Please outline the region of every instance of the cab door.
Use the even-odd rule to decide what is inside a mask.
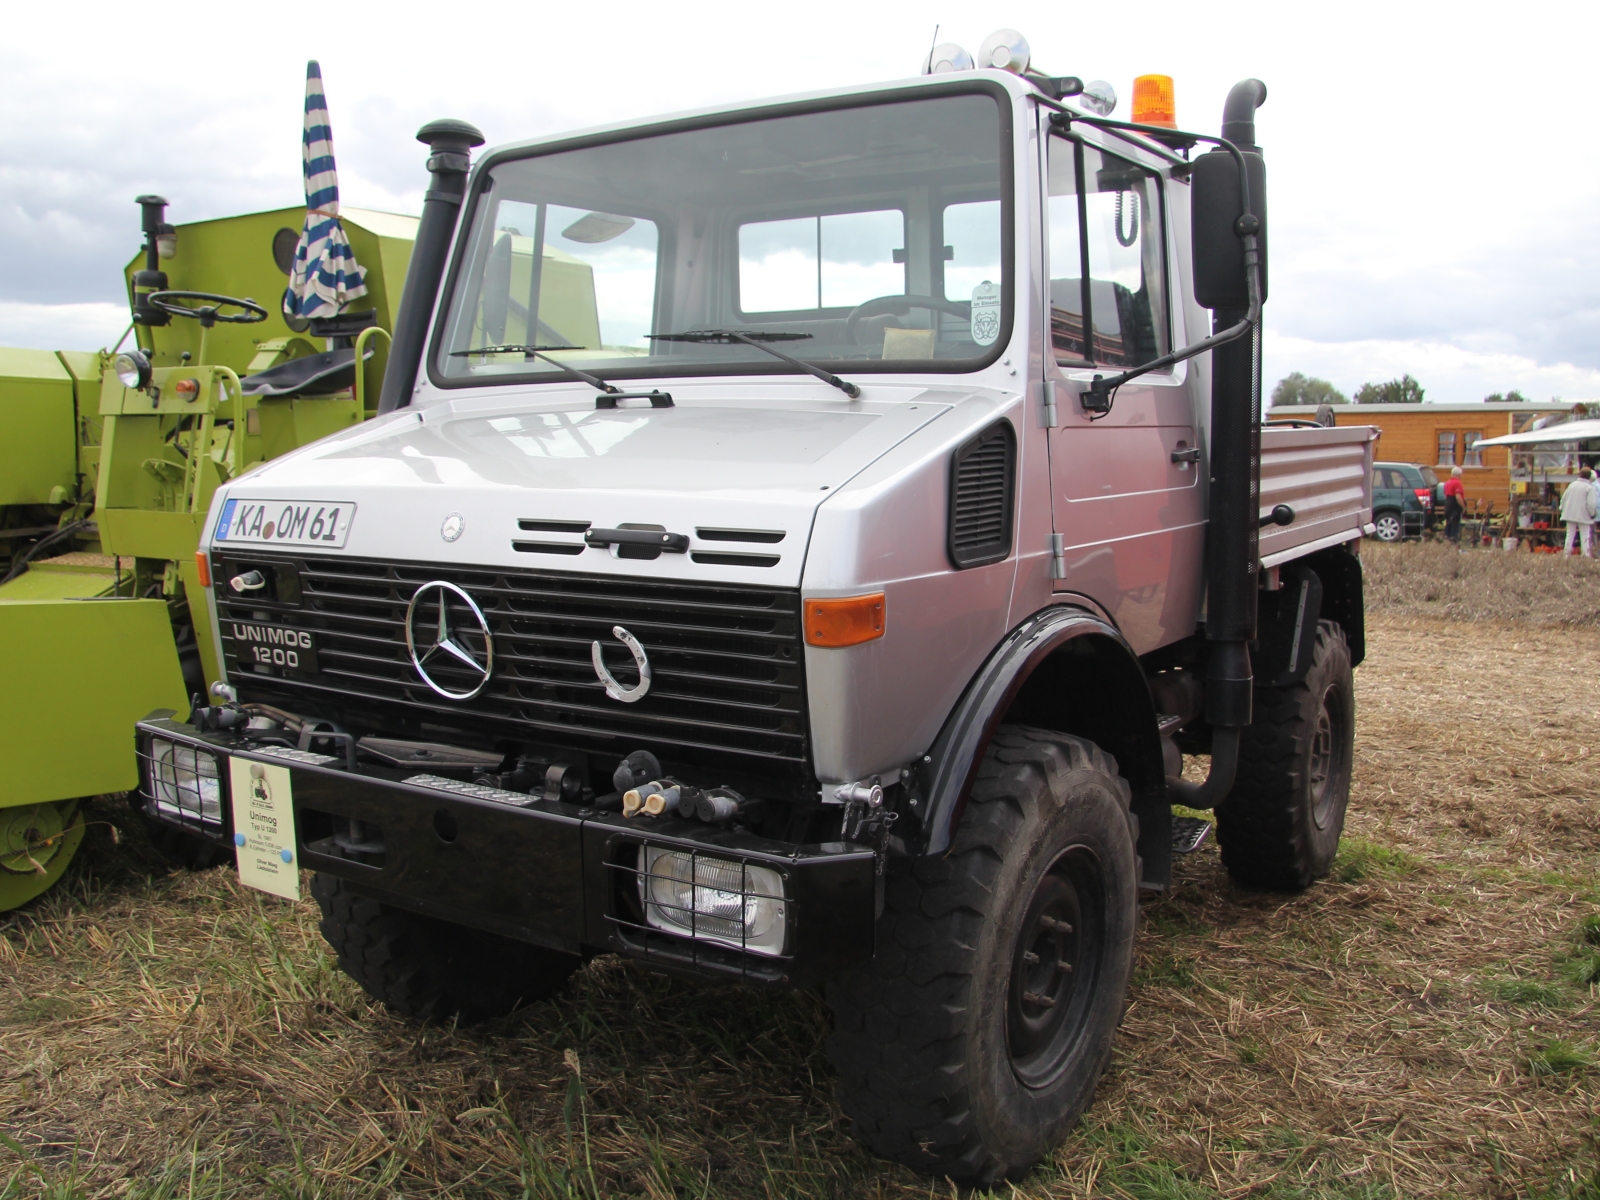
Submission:
[[[1181,368],[1141,376],[1117,389],[1109,413],[1088,413],[1079,398],[1095,375],[1109,376],[1169,353],[1174,335],[1171,289],[1178,273],[1169,262],[1165,180],[1130,149],[1124,156],[1077,135],[1057,133],[1048,138],[1047,181],[1049,348],[1045,382],[1056,398],[1056,426],[1049,435],[1054,527],[1058,538],[1055,588],[1089,596],[1108,610],[1139,653],[1192,633],[1200,600],[1204,546],[1204,493],[1193,398]]]

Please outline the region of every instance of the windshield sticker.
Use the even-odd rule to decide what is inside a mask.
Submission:
[[[986,280],[973,288],[971,301],[970,328],[972,340],[979,345],[987,346],[993,344],[999,336],[1001,299],[999,286],[990,281]]]

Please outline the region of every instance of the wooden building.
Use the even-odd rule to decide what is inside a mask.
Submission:
[[[1577,406],[1574,402],[1472,403],[1425,403],[1415,404],[1333,405],[1338,425],[1374,425],[1382,431],[1374,453],[1379,461],[1404,462],[1431,467],[1443,481],[1454,466],[1461,466],[1469,507],[1474,499],[1492,502],[1496,511],[1505,512],[1515,491],[1510,450],[1500,447],[1473,450],[1475,441],[1530,430],[1543,417],[1567,418]],[[1281,406],[1268,409],[1266,419],[1289,417],[1311,419],[1317,410],[1311,406]],[[1551,483],[1565,483],[1570,475],[1565,470],[1541,473]],[[1519,456],[1518,478],[1527,480],[1527,454]]]

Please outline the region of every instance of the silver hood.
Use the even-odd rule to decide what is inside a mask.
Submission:
[[[706,387],[678,393],[674,407],[656,409],[637,399],[616,410],[597,410],[589,389],[453,401],[399,412],[266,463],[218,491],[207,528],[208,543],[229,500],[272,507],[293,502],[355,506],[341,555],[389,560],[506,566],[798,587],[814,512],[820,503],[910,435],[948,410],[955,396],[932,397],[925,389],[873,387],[861,401],[817,399],[790,387],[757,384],[748,388]],[[583,546],[583,527],[658,526],[689,537],[689,551],[648,560],[616,557],[616,551]]]

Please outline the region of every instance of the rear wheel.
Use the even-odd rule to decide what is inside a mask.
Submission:
[[[1381,541],[1392,543],[1402,540],[1404,530],[1402,518],[1398,512],[1391,510],[1387,510],[1374,515],[1375,536]]]
[[[1297,891],[1328,873],[1335,856],[1344,822],[1352,774],[1354,723],[1353,677],[1348,647],[1342,628],[1330,621],[1320,621],[1312,663],[1303,682],[1287,688],[1255,690],[1255,721],[1243,732],[1237,780],[1227,799],[1217,807],[1217,836],[1224,864],[1237,883],[1274,890]]]
[[[830,983],[827,996],[836,1020],[829,1053],[839,1073],[839,1097],[863,1144],[878,1154],[967,1186],[1020,1178],[1061,1141],[1090,1102],[1123,1012],[1137,912],[1136,826],[1128,788],[1111,758],[1089,741],[1054,732],[1008,726],[997,733],[947,854],[898,865],[889,879],[875,958],[869,967]]]
[[[523,1005],[556,993],[583,962],[580,958],[390,906],[355,893],[339,878],[315,873],[311,890],[322,911],[321,932],[337,955],[340,968],[374,997],[399,1015],[422,1021],[478,1021],[506,1015]]]

